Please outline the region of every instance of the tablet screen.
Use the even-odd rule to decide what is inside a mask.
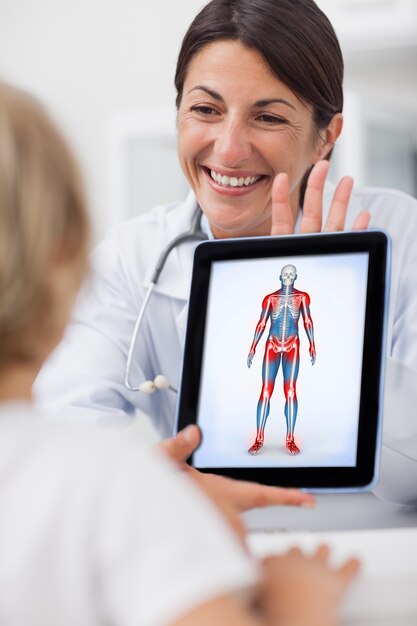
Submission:
[[[199,467],[343,467],[356,466],[361,378],[368,271],[368,253],[352,253],[321,256],[283,257],[217,261],[212,263],[203,351],[200,395],[196,419],[204,434],[204,443],[194,456],[194,463]],[[252,359],[248,356],[255,340],[256,348]]]
[[[189,461],[197,469],[270,484],[297,486],[320,490],[355,490],[367,488],[376,481],[380,444],[386,317],[389,277],[389,241],[384,232],[344,233],[213,241],[200,244],[195,252],[181,383],[177,408],[177,426],[179,430],[191,423],[198,424],[202,432],[202,442]]]

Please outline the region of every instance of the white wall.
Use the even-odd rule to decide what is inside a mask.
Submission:
[[[84,168],[98,239],[102,236],[109,222],[108,163],[108,126],[113,115],[121,111],[165,109],[174,108],[173,77],[176,57],[182,37],[191,19],[205,2],[200,0],[75,0],[0,0],[0,76],[31,90],[45,102],[72,142]],[[392,104],[401,112],[403,108],[415,114],[417,110],[417,42],[404,41],[404,45],[398,40],[390,43],[390,51],[381,51],[380,47],[368,54],[361,42],[359,53],[350,39],[346,45],[346,88]],[[363,0],[369,4],[377,4],[376,0]],[[325,0],[333,6],[336,0]],[[380,6],[388,6],[385,0]]]
[[[177,2],[161,0],[0,0],[0,74],[3,78],[29,89],[45,102],[70,139],[83,165],[96,227],[96,236],[100,237],[106,227],[107,125],[113,113],[123,110],[162,108],[174,107],[173,77],[176,57],[182,37],[191,19],[203,4],[204,0],[181,0]]]

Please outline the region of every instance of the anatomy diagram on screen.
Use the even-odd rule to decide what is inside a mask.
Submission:
[[[309,352],[313,366],[316,360],[313,324],[310,312],[310,298],[308,294],[294,288],[294,283],[297,277],[297,271],[294,265],[289,264],[283,267],[280,274],[281,288],[265,297],[262,303],[262,310],[260,318],[256,326],[254,337],[247,359],[247,367],[251,367],[257,345],[262,336],[269,320],[270,324],[269,334],[266,343],[262,367],[262,388],[257,407],[257,432],[254,444],[249,448],[248,452],[254,455],[259,453],[264,444],[264,434],[266,422],[270,411],[270,402],[280,364],[282,365],[283,381],[283,387],[285,398],[286,438],[286,447],[290,454],[297,454],[301,451],[294,441],[294,431],[297,417],[298,405],[296,390],[296,384],[299,368],[299,350],[300,344],[298,326],[300,315],[302,315],[304,326],[309,342]]]

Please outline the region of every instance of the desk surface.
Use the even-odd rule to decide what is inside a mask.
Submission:
[[[257,509],[244,514],[244,520],[248,529],[252,531],[315,531],[354,530],[399,528],[413,527],[417,529],[417,507],[409,507],[391,504],[381,501],[370,492],[356,494],[329,494],[316,496],[317,504],[314,509],[291,507],[270,507],[266,509]]]
[[[324,542],[331,546],[333,561],[336,565],[352,555],[358,557],[362,564],[360,573],[353,585],[342,609],[343,624],[354,626],[417,626],[417,509],[383,503],[370,493],[358,494],[319,495],[315,509],[301,509],[294,507],[274,507],[245,514],[245,521],[250,531],[249,544],[253,552],[260,556],[284,551],[294,544],[309,552]]]

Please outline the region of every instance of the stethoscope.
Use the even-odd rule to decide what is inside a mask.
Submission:
[[[191,240],[202,241],[208,238],[207,234],[202,231],[201,222],[203,214],[199,206],[197,206],[191,221],[190,229],[174,238],[162,251],[158,259],[148,288],[137,318],[131,340],[128,354],[125,372],[124,383],[127,389],[131,391],[140,391],[146,394],[151,394],[157,389],[166,390],[168,389],[176,393],[177,391],[162,374],[158,374],[153,381],[149,380],[144,381],[136,387],[131,385],[129,381],[131,366],[139,332],[141,325],[150,297],[164,267],[168,257],[171,251],[183,243]]]

